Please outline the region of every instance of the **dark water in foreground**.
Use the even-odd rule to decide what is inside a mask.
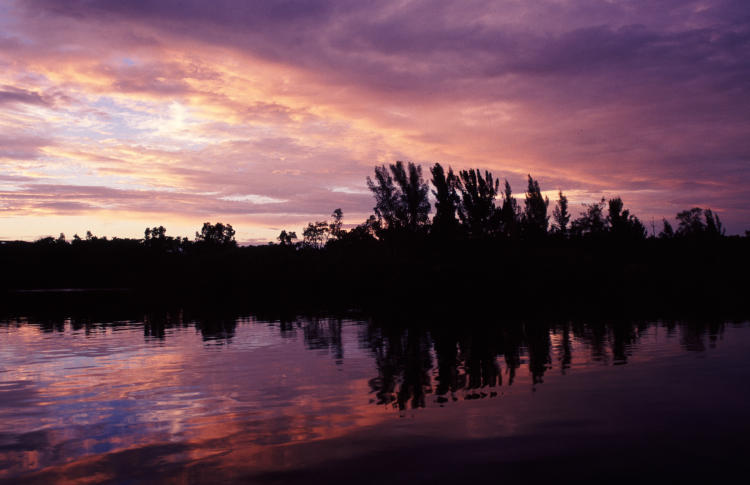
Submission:
[[[750,471],[750,325],[739,323],[676,322],[604,323],[512,323],[471,330],[463,321],[441,327],[396,325],[390,322],[300,318],[279,323],[250,318],[207,320],[176,313],[134,321],[103,322],[69,319],[50,320],[16,319],[0,322],[0,483],[249,483],[331,482],[572,483],[713,482],[724,479],[746,480]]]

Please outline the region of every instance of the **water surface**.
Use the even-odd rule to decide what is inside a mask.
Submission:
[[[412,323],[355,319],[301,317],[272,322],[251,316],[208,318],[173,312],[119,321],[69,317],[51,318],[13,317],[0,324],[0,480],[9,483],[171,483],[355,481],[364,482],[554,482],[713,481],[748,471],[748,408],[750,393],[750,325],[726,322],[487,322]]]

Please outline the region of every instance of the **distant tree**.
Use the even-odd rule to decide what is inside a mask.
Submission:
[[[706,223],[706,234],[711,237],[719,237],[725,235],[725,231],[722,223],[720,219],[718,214],[716,214],[710,209],[705,209],[704,214],[705,219]]]
[[[367,220],[347,231],[346,230],[342,230],[338,239],[329,242],[329,244],[335,243],[338,246],[350,246],[365,243],[369,244],[377,241],[375,236],[380,230],[378,227],[378,219],[372,214]]]
[[[159,226],[157,227],[153,227],[152,229],[148,229],[148,228],[144,231],[145,239],[166,239],[166,228],[163,226]]]
[[[495,234],[499,227],[499,215],[495,203],[499,187],[499,180],[493,179],[493,175],[487,170],[483,176],[480,170],[476,169],[460,171],[457,186],[460,192],[461,202],[458,208],[459,217],[469,236],[475,238],[485,237]]]
[[[215,247],[236,247],[235,235],[235,231],[230,224],[225,224],[218,222],[212,225],[212,224],[206,221],[203,225],[200,233],[196,232],[195,237],[196,242]]]
[[[674,238],[675,234],[675,233],[671,224],[665,219],[663,219],[663,227],[662,231],[658,234],[659,239],[670,239]]]
[[[60,233],[56,241],[58,243],[56,244],[62,245],[67,244],[66,237],[64,233]]]
[[[447,174],[438,162],[431,169],[432,178],[431,182],[435,189],[432,192],[436,200],[435,207],[436,212],[432,222],[432,229],[435,234],[446,235],[453,234],[457,231],[459,224],[456,216],[460,202],[460,198],[457,192],[457,187],[460,185],[458,179],[450,167]]]
[[[557,234],[567,235],[568,229],[568,224],[570,219],[570,215],[568,211],[568,198],[559,190],[558,196],[558,200],[553,211],[553,218],[555,222],[554,229]]]
[[[608,224],[603,212],[606,203],[603,197],[598,203],[583,204],[585,209],[581,214],[579,218],[573,221],[571,225],[571,233],[577,236],[588,236],[604,234],[608,228]]]
[[[500,218],[501,222],[502,232],[506,238],[515,239],[518,237],[520,221],[520,210],[516,200],[512,195],[512,190],[510,185],[506,178],[503,194],[503,200]]]
[[[725,231],[719,216],[710,209],[703,209],[696,207],[677,213],[678,227],[676,232],[676,236],[683,237],[720,237],[724,235]]]
[[[85,239],[88,241],[94,240],[98,239],[94,236],[90,230],[87,230],[86,233]]]
[[[312,248],[319,249],[325,246],[326,242],[328,241],[330,230],[328,223],[325,221],[318,221],[314,223],[310,222],[303,232],[303,246]]]
[[[288,232],[283,229],[277,238],[279,240],[279,244],[283,246],[293,246],[293,241],[297,239],[296,232],[292,231]]]
[[[380,223],[380,229],[390,231],[406,230],[414,232],[425,226],[428,220],[430,205],[428,199],[428,186],[423,180],[421,167],[410,162],[405,166],[403,162],[399,161],[394,164],[389,165],[389,170],[385,165],[375,168],[375,180],[367,177],[368,188],[373,192],[376,202],[374,210]]]
[[[145,229],[143,242],[144,246],[156,250],[167,252],[177,252],[182,250],[183,246],[181,239],[172,237],[166,235],[166,228],[163,226],[154,227]]]
[[[524,211],[522,217],[522,226],[525,237],[538,238],[546,235],[548,227],[548,220],[547,211],[549,203],[549,199],[542,196],[541,190],[538,182],[528,175],[528,185],[525,197],[525,202]]]
[[[696,207],[688,210],[682,211],[677,214],[678,226],[676,234],[681,237],[696,236],[702,234],[705,230],[705,225],[703,221],[703,209]]]
[[[339,207],[333,211],[332,216],[332,221],[329,225],[329,232],[331,236],[336,239],[341,239],[343,232],[342,226],[343,222],[343,212]]]
[[[48,236],[39,239],[35,241],[36,246],[37,245],[44,246],[52,246],[56,244],[56,239],[50,236]]]
[[[608,211],[607,222],[611,233],[615,238],[620,239],[634,240],[645,239],[646,235],[646,231],[645,227],[637,217],[631,214],[629,210],[623,209],[624,205],[621,197],[616,197],[608,201]]]
[[[372,214],[366,221],[348,231],[345,231],[342,235],[341,240],[348,243],[354,243],[371,242],[375,241],[375,236],[378,231],[378,221]]]

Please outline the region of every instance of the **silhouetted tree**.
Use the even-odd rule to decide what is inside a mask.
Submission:
[[[519,234],[520,216],[520,210],[516,200],[512,195],[512,190],[510,185],[506,178],[505,183],[505,188],[503,192],[503,200],[500,218],[501,220],[501,227],[502,233],[506,238],[517,239]]]
[[[328,240],[330,228],[326,221],[318,221],[314,223],[310,222],[303,232],[303,246],[308,247],[319,249],[323,248]]]
[[[166,235],[166,230],[164,226],[157,226],[159,227],[146,228],[144,232],[144,240],[149,241],[147,240],[154,239],[165,239]]]
[[[525,205],[522,220],[522,229],[525,237],[530,238],[538,238],[547,234],[548,222],[547,210],[549,203],[549,199],[542,196],[541,190],[538,182],[528,175],[528,185],[525,197]]]
[[[182,250],[187,244],[187,238],[182,239],[178,237],[166,236],[166,228],[163,226],[157,226],[159,227],[147,228],[144,231],[143,245],[154,250],[169,252],[177,252]]]
[[[675,234],[682,237],[699,235],[703,233],[705,229],[705,225],[702,219],[703,215],[703,209],[696,207],[691,209],[679,212],[676,217],[678,221],[678,228]]]
[[[375,166],[375,182],[368,175],[367,180],[368,188],[373,192],[375,199],[375,205],[374,210],[380,224],[387,228],[396,229],[402,223],[402,216],[400,206],[400,199],[399,194],[389,170],[384,165],[379,167]]]
[[[555,232],[564,236],[567,235],[568,229],[568,224],[570,219],[570,215],[568,211],[568,198],[559,190],[558,196],[558,200],[553,211],[553,218],[555,222],[554,229]]]
[[[431,168],[432,178],[432,185],[436,188],[432,192],[436,199],[435,206],[436,213],[433,218],[432,229],[434,233],[442,235],[455,234],[458,228],[458,220],[456,216],[460,200],[457,190],[459,183],[458,179],[450,167],[446,176],[442,166],[438,162]]]
[[[636,240],[645,239],[646,233],[645,227],[638,218],[630,214],[629,210],[623,209],[624,205],[621,197],[616,197],[608,201],[608,213],[607,220],[610,231],[615,238],[619,239]]]
[[[329,225],[329,232],[331,236],[336,239],[340,239],[343,234],[342,230],[343,218],[343,212],[339,207],[333,211],[332,216],[332,221]]]
[[[277,238],[280,245],[285,246],[292,246],[294,245],[293,241],[297,239],[296,231],[287,232],[286,230],[282,230]]]
[[[676,232],[676,236],[683,237],[719,237],[724,235],[725,231],[718,215],[713,213],[710,209],[703,209],[696,207],[677,213],[678,227]]]
[[[486,237],[496,233],[499,228],[499,217],[495,203],[495,199],[498,193],[499,185],[499,180],[494,180],[492,174],[487,170],[483,176],[478,169],[462,170],[459,174],[457,187],[461,195],[461,203],[458,208],[459,217],[469,236],[475,238]]]
[[[375,181],[367,177],[368,188],[372,191],[376,199],[376,205],[374,209],[380,223],[380,229],[392,231],[405,230],[414,232],[427,224],[430,207],[428,196],[428,186],[423,180],[421,167],[410,162],[405,166],[403,162],[399,161],[389,166],[390,172],[385,166],[375,167]]]
[[[717,237],[725,235],[725,231],[722,223],[720,220],[719,215],[714,213],[711,209],[707,209],[704,211],[704,215],[706,222],[706,234],[711,237]]]
[[[571,233],[577,236],[582,236],[599,235],[605,233],[608,227],[607,222],[603,212],[606,203],[603,197],[598,203],[583,204],[585,209],[581,214],[579,218],[573,221],[571,225]]]
[[[344,231],[341,236],[340,240],[349,244],[360,244],[366,242],[375,242],[375,236],[378,230],[378,221],[372,214],[366,221],[348,231]]]
[[[430,206],[428,199],[428,184],[423,180],[421,167],[412,163],[408,163],[408,176],[402,162],[397,162],[395,169],[392,168],[394,178],[401,190],[401,200],[407,214],[407,227],[413,231],[427,223]]]
[[[203,225],[200,233],[196,232],[195,237],[196,242],[215,247],[232,247],[236,246],[235,235],[235,231],[230,224],[225,224],[218,222],[213,225],[206,221]]]
[[[675,234],[675,233],[671,224],[665,219],[663,219],[663,228],[661,232],[659,233],[658,237],[661,239],[670,239],[674,238]]]

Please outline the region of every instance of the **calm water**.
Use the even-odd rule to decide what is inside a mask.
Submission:
[[[749,471],[750,326],[742,323],[672,322],[606,323],[506,323],[475,330],[460,320],[437,326],[325,318],[266,321],[252,317],[206,319],[176,312],[123,321],[100,321],[82,318],[14,318],[0,323],[0,483],[97,483],[348,482],[369,483],[402,482],[606,483],[714,481]]]

